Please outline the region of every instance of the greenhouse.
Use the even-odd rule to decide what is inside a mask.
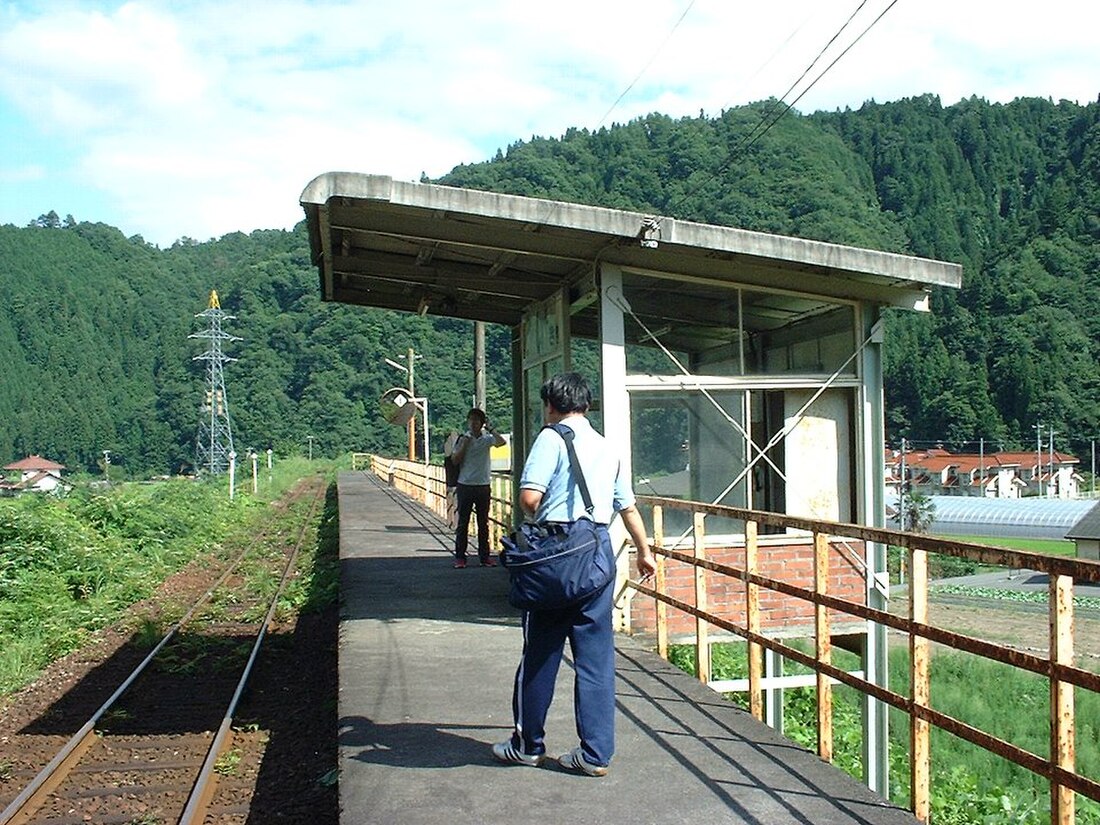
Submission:
[[[1015,537],[1063,539],[1070,530],[1097,502],[1088,499],[1070,500],[1038,498],[1014,499],[998,499],[958,496],[929,496],[929,500],[935,508],[930,532],[937,535],[955,536],[966,535],[990,537]],[[891,510],[896,512],[896,498],[888,504]]]

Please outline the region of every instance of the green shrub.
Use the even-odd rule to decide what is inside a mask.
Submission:
[[[932,823],[952,825],[1046,825],[1050,822],[1049,783],[1026,769],[933,727],[931,734],[932,772]],[[936,651],[931,664],[933,707],[1039,755],[1049,752],[1049,691],[1045,678],[965,653]],[[860,694],[847,686],[833,686],[834,764],[854,777],[862,777]],[[1080,689],[1076,690],[1076,752],[1078,773],[1096,779],[1100,774],[1100,695]],[[909,719],[903,712],[889,709],[889,783],[891,799],[901,806],[909,805]],[[817,750],[816,691],[810,687],[784,690],[784,733],[807,749]],[[733,679],[748,676],[744,643],[712,645],[713,679]],[[889,651],[890,683],[893,690],[907,696],[909,675],[908,650],[897,648]],[[1081,796],[1077,796],[1077,825],[1100,825],[1100,805]],[[694,647],[685,645],[671,647],[669,661],[689,673],[694,673]],[[834,650],[834,664],[852,670],[856,661],[849,654]],[[803,666],[787,662],[787,673],[808,672]],[[729,697],[742,707],[747,707],[747,695]],[[808,644],[787,642],[793,646],[808,649]]]
[[[278,498],[299,476],[303,462],[286,461],[256,496],[242,494],[229,501],[223,479],[203,482],[177,480],[147,484],[123,484],[104,493],[77,491],[65,498],[29,496],[0,500],[0,693],[9,692],[28,682],[46,664],[78,647],[90,633],[114,622],[124,608],[151,595],[162,580],[196,557],[216,550],[235,536],[249,537],[258,519],[270,517],[265,502]]]

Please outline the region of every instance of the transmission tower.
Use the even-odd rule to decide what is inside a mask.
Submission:
[[[208,329],[192,334],[188,338],[208,339],[210,345],[206,351],[192,359],[206,361],[206,380],[196,442],[196,466],[199,471],[217,475],[227,471],[233,446],[229,409],[224,380],[223,364],[237,359],[226,356],[222,350],[222,343],[242,340],[223,331],[221,322],[236,318],[221,309],[217,292],[211,291],[207,309],[194,317],[208,321]]]

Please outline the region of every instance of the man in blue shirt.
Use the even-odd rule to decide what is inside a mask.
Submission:
[[[509,740],[493,746],[494,756],[501,761],[536,767],[545,761],[544,727],[566,639],[570,642],[575,668],[575,718],[580,745],[557,759],[562,768],[591,776],[605,776],[614,751],[615,655],[611,612],[614,592],[614,581],[579,603],[560,609],[523,612],[524,645],[513,688],[514,733]],[[628,478],[621,473],[621,463],[585,416],[592,398],[586,380],[575,372],[553,376],[540,389],[547,424],[561,423],[573,430],[575,450],[593,502],[592,518],[600,527],[601,551],[613,556],[607,525],[618,512],[637,550],[637,570],[643,580],[655,572],[655,562]],[[590,517],[571,471],[564,439],[552,429],[542,429],[531,448],[520,481],[520,504],[526,517],[538,523],[562,523]]]
[[[476,510],[478,550],[481,565],[490,567],[496,564],[490,553],[488,533],[488,520],[491,495],[491,448],[505,445],[506,441],[489,426],[484,412],[478,408],[472,408],[467,417],[468,429],[456,442],[451,459],[459,468],[456,490],[457,522],[455,537],[454,567],[460,569],[465,568],[468,543],[469,522],[472,511]]]

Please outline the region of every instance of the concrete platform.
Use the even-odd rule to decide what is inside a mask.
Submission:
[[[772,731],[626,636],[618,644],[618,751],[609,776],[597,780],[550,768],[534,769],[495,763],[489,746],[510,736],[511,685],[521,646],[518,615],[505,601],[507,574],[498,568],[451,569],[451,536],[434,515],[368,474],[348,471],[339,477],[342,612],[340,649],[339,744],[341,822],[350,825],[445,825],[468,823],[693,823],[914,825],[916,818],[876,797],[863,785]],[[552,754],[575,747],[571,668],[563,666],[546,733]]]

